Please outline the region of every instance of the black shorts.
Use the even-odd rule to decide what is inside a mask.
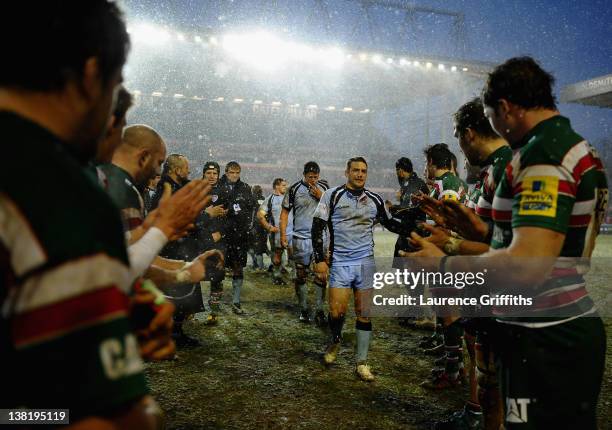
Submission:
[[[247,263],[247,256],[249,245],[248,241],[245,237],[245,240],[241,242],[237,241],[226,242],[225,257],[225,267],[231,268],[237,265],[240,267],[245,267]]]
[[[510,430],[572,429],[597,430],[596,409],[603,376],[606,345],[606,336],[602,320],[598,317],[583,317],[561,324],[544,328],[530,328],[502,323],[498,324],[494,339],[497,356],[497,369],[505,412],[505,429]]]

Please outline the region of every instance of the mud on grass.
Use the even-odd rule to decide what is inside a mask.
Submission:
[[[148,364],[147,373],[152,393],[165,411],[169,429],[260,429],[264,428],[311,429],[429,429],[434,422],[461,408],[468,395],[466,387],[438,392],[431,392],[418,386],[429,374],[433,359],[422,354],[417,346],[421,337],[430,332],[401,328],[395,319],[373,318],[374,333],[369,358],[376,380],[371,383],[363,383],[354,375],[354,317],[348,317],[344,329],[344,342],[336,364],[328,368],[322,364],[321,357],[329,334],[315,327],[298,322],[298,309],[292,285],[273,287],[267,274],[246,273],[242,297],[246,316],[233,315],[227,300],[217,326],[210,327],[199,321],[188,322],[184,330],[202,341],[202,347],[180,351],[178,361]],[[600,429],[612,428],[612,347],[609,348],[599,407]],[[376,235],[377,253],[392,250],[394,236],[386,233]],[[608,345],[612,344],[612,321],[607,321]],[[225,280],[226,300],[230,299],[231,280]]]

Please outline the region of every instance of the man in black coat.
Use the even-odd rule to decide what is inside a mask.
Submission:
[[[244,313],[241,307],[240,296],[243,279],[243,269],[246,265],[249,243],[248,238],[251,226],[252,213],[256,203],[249,185],[240,180],[241,168],[238,162],[230,161],[225,168],[225,173],[219,182],[220,186],[227,198],[228,206],[225,227],[225,243],[226,247],[225,260],[226,266],[231,267],[233,274],[232,282],[233,288],[233,299],[232,308],[235,313],[240,314]]]

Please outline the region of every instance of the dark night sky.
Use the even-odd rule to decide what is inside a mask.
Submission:
[[[430,6],[464,13],[468,47],[466,56],[471,59],[498,62],[513,56],[527,54],[533,56],[557,78],[556,93],[565,85],[591,78],[612,73],[612,9],[608,0],[573,1],[569,0],[494,1],[478,0],[450,1],[414,1],[418,6]],[[289,33],[294,39],[339,43],[347,47],[387,48],[426,55],[457,56],[456,46],[449,34],[451,26],[448,17],[419,16],[416,21],[415,36],[412,41],[398,42],[396,28],[402,23],[402,16],[380,10],[373,13],[377,26],[379,39],[374,46],[370,41],[364,16],[357,3],[347,0],[328,0],[324,2],[334,17],[330,34],[325,34],[320,20],[308,26],[307,19],[313,9],[315,1],[251,1],[247,0],[221,1],[187,0],[180,1],[124,0],[128,21],[149,20],[195,31],[208,27],[221,31],[243,26],[260,26],[272,31]],[[561,112],[570,117],[576,129],[591,141],[612,136],[612,110],[571,105],[560,105]],[[351,30],[355,24],[360,24],[361,30],[351,38]]]

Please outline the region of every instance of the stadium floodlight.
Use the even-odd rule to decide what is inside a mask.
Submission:
[[[343,110],[343,112],[351,112],[354,110],[350,107],[344,107]]]
[[[298,103],[290,105],[290,107],[297,108],[301,106],[299,105],[301,104]]]
[[[456,72],[457,71],[457,67],[456,66],[452,66],[451,69],[452,72]]]
[[[184,95],[179,93],[175,93],[174,96],[174,98],[182,98],[186,97]]]
[[[192,99],[195,100],[204,100],[204,98],[199,96],[193,96]]]
[[[140,96],[143,93],[139,90],[135,90],[131,92],[133,93],[132,94],[136,97]]]
[[[176,34],[176,36],[179,41],[185,41],[185,36],[181,33],[180,32]]]
[[[197,35],[194,37],[194,41],[197,43],[202,43],[203,40],[202,39],[199,35]]]
[[[253,104],[258,105],[259,105],[263,104],[263,101],[261,100],[255,100],[253,103]]]
[[[399,62],[400,64],[400,65],[404,66],[409,64],[411,63],[404,58],[401,58]]]
[[[222,102],[224,101],[224,97],[218,97],[213,100],[217,102]]]
[[[209,38],[209,42],[213,45],[218,45],[218,40],[216,36],[212,36]]]
[[[372,56],[372,62],[376,64],[381,62],[382,60],[382,59],[381,55],[377,54],[376,54]]]
[[[387,60],[386,60],[388,64],[392,64],[393,62],[393,58],[389,58],[391,57],[387,58]]]
[[[319,107],[315,104],[311,104],[307,106],[307,109],[316,109]]]
[[[443,71],[445,70],[445,65],[440,63],[439,65],[438,63],[438,70]]]
[[[335,106],[329,106],[325,109],[328,111],[334,111],[336,109]]]
[[[334,47],[335,48],[323,49],[318,53],[319,61],[323,64],[335,68],[341,67],[344,63],[345,59],[345,55],[340,48]]]
[[[420,62],[416,60],[413,62],[414,66],[418,66],[416,67],[420,66]]]
[[[367,54],[363,53],[360,53],[359,55],[359,59],[362,61],[366,61],[367,59]]]
[[[359,112],[363,113],[368,113],[371,111],[368,109],[364,109]]]
[[[235,103],[240,103],[244,102],[244,99],[240,98],[236,98],[232,101]]]
[[[433,65],[431,62],[427,62],[426,64],[426,68],[429,69],[431,69]]]
[[[144,23],[140,23],[130,28],[130,33],[135,43],[142,43],[150,45],[160,45],[165,43],[170,40],[170,33],[166,30],[164,28]]]
[[[286,63],[290,57],[295,46],[283,42],[273,35],[266,32],[261,31],[253,34],[246,34],[226,35],[223,39],[222,46],[228,53],[240,61],[245,62],[259,70],[272,72],[278,69]]]
[[[162,97],[163,93],[158,91],[155,91],[151,93],[151,96],[158,97]]]
[[[468,68],[467,67],[463,67],[462,70],[462,71],[467,72],[468,70]]]
[[[282,103],[278,101],[274,101],[270,104],[273,106],[281,106],[282,104]]]

